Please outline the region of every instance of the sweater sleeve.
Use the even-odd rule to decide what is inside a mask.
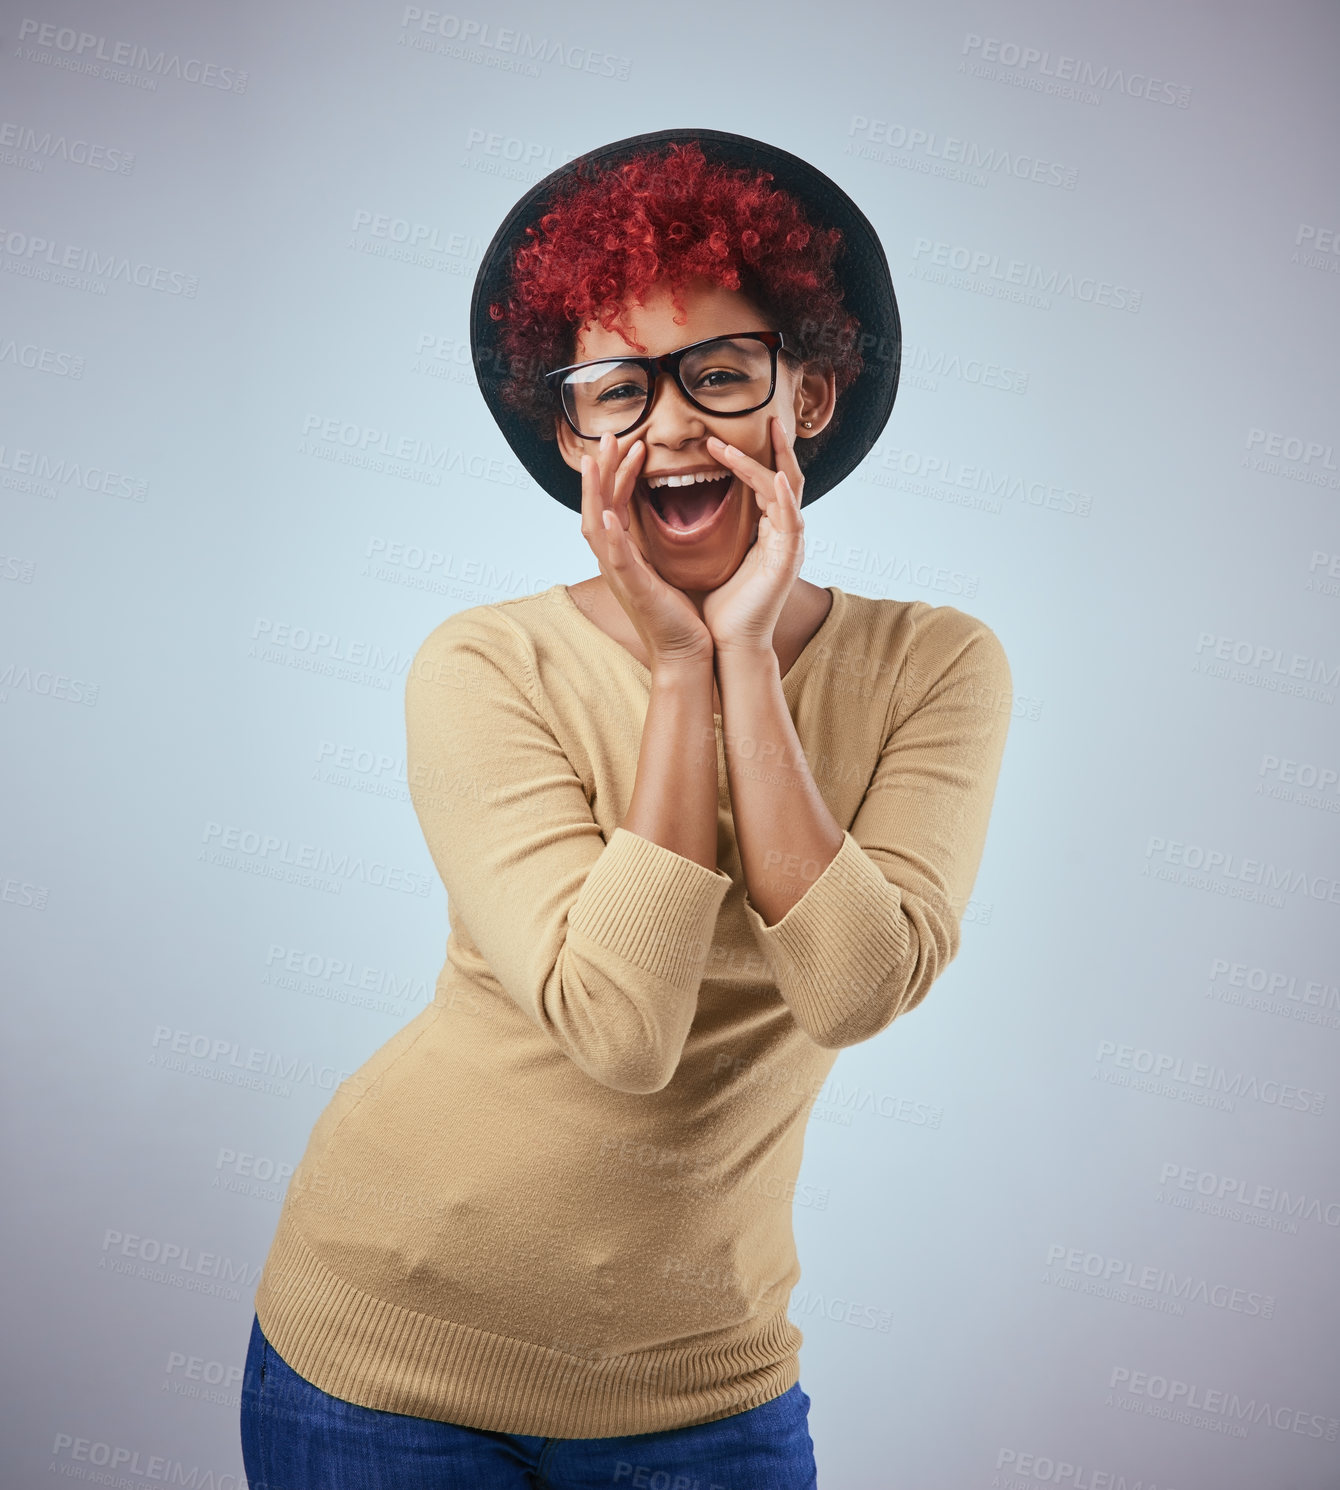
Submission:
[[[951,606],[922,610],[910,644],[904,684],[867,790],[836,855],[780,920],[769,926],[745,895],[745,915],[798,1024],[823,1047],[842,1048],[869,1039],[919,1003],[959,949],[961,921],[981,860],[1012,708],[1012,676],[1003,646],[988,626]]]
[[[731,879],[619,826],[605,842],[581,780],[537,704],[538,693],[524,637],[489,607],[472,607],[449,618],[422,643],[406,684],[407,772],[410,792],[427,844],[446,890],[452,923],[462,927],[507,995],[592,1079],[623,1092],[646,1094],[666,1087],[676,1069],[693,1019],[716,918]]]

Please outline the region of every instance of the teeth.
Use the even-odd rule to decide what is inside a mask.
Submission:
[[[724,471],[714,473],[699,473],[680,476],[668,476],[651,479],[647,484],[653,489],[668,486],[685,486],[706,481],[718,480],[730,473]]]

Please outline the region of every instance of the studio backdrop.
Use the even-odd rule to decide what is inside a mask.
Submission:
[[[256,1283],[294,1164],[334,1088],[431,999],[447,929],[444,896],[406,791],[403,691],[419,643],[449,614],[597,573],[576,517],[535,487],[488,416],[469,361],[468,300],[484,246],[525,187],[593,145],[663,127],[728,129],[776,144],[830,173],[876,225],[893,271],[905,333],[899,400],[876,448],[806,516],[805,579],[856,593],[958,607],[991,625],[1011,659],[1010,738],[960,954],[917,1011],[840,1057],[813,1110],[793,1213],[803,1275],[790,1302],[826,1489],[1331,1490],[1339,1483],[1340,1035],[1340,197],[1335,183],[1340,12],[1328,5],[984,3],[630,7],[513,0],[454,11],[387,0],[233,5],[15,0],[0,21],[0,714],[6,763],[0,892],[8,1012],[3,1483],[239,1486],[238,1393]]]

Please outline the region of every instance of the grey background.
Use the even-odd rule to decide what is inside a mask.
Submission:
[[[811,1123],[802,1182],[827,1200],[794,1212],[804,1276],[792,1300],[823,1486],[1321,1489],[1338,1485],[1336,1108],[1340,629],[1334,6],[1016,4],[610,7],[219,6],[31,1],[0,20],[0,608],[0,707],[10,783],[0,865],[0,931],[11,1020],[3,1482],[18,1487],[112,1473],[117,1484],[241,1483],[237,1396],[255,1285],[290,1171],[332,1089],[430,998],[445,939],[444,899],[404,788],[403,667],[450,612],[597,572],[574,518],[520,473],[470,376],[465,314],[479,252],[523,187],[582,149],[659,126],[723,127],[772,141],[827,170],[869,214],[887,247],[907,335],[903,387],[884,437],[858,472],[806,513],[808,579],[858,592],[957,605],[995,628],[1013,664],[1012,730],[961,954],[916,1016],[842,1055]],[[316,889],[282,878],[304,844],[357,868]]]

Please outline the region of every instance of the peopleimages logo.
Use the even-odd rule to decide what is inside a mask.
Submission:
[[[9,272],[58,284],[70,282],[81,288],[103,285],[107,282],[121,281],[133,286],[175,296],[195,299],[198,288],[198,278],[179,270],[132,259],[128,256],[81,245],[61,244],[46,237],[8,228],[0,228],[0,267]]]
[[[1340,470],[1336,463],[1334,445],[1312,440],[1306,440],[1302,437],[1251,427],[1248,432],[1246,443],[1247,450],[1259,450],[1263,454],[1310,466],[1314,461],[1332,472]]]
[[[1218,1174],[1169,1161],[1160,1167],[1160,1185],[1185,1192],[1202,1199],[1249,1208],[1269,1216],[1282,1216],[1294,1220],[1305,1220],[1340,1229],[1340,1199],[1323,1200],[1300,1192],[1294,1193],[1271,1184],[1255,1183],[1241,1177]]]
[[[850,119],[845,153],[908,166],[928,174],[949,174],[984,186],[992,175],[1003,175],[1073,191],[1077,180],[1077,168],[1023,153],[1011,151],[953,136],[939,136],[936,132],[853,113]],[[944,171],[945,166],[961,166],[965,169],[956,173]],[[889,155],[889,150],[901,152],[903,159]]]
[[[1290,262],[1301,264],[1305,267],[1340,274],[1340,230],[1321,228],[1314,224],[1300,223],[1295,239],[1295,249]]]
[[[65,1477],[111,1484],[130,1484],[128,1476],[159,1483],[201,1487],[210,1486],[214,1490],[246,1490],[243,1477],[231,1472],[219,1473],[196,1462],[189,1465],[164,1453],[153,1453],[139,1448],[60,1431],[55,1434],[52,1445],[53,1469]],[[82,1466],[92,1466],[95,1473]]]
[[[1131,1479],[1121,1473],[1091,1469],[1066,1459],[1012,1448],[1001,1448],[996,1462],[997,1476],[991,1483],[1007,1487],[1041,1484],[1059,1487],[1063,1490],[1174,1490],[1169,1484],[1141,1477]]]
[[[334,851],[314,844],[297,842],[277,835],[210,822],[205,825],[201,860],[223,867],[238,868],[270,878],[286,878],[289,871],[299,876],[328,881],[337,893],[343,882],[354,881],[386,890],[423,897],[429,894],[432,882],[428,875],[375,859],[367,860],[361,855]]]
[[[1102,1039],[1097,1047],[1095,1077],[1106,1082],[1234,1112],[1236,1100],[1251,1100],[1287,1110],[1321,1115],[1326,1105],[1326,1093],[1237,1070],[1232,1072],[1211,1062],[1189,1059],[1183,1055],[1143,1048]]]
[[[148,484],[147,479],[115,471],[103,466],[51,455],[46,452],[0,443],[0,484],[23,489],[29,485],[54,496],[58,487],[78,487],[90,492],[138,502],[146,501]]]
[[[496,456],[469,452],[449,444],[411,436],[397,436],[385,429],[335,417],[313,414],[304,417],[298,453],[361,467],[377,473],[405,476],[422,484],[442,486],[444,476],[469,477],[511,487],[532,485],[529,476],[518,463]]]
[[[33,43],[17,53],[23,60],[42,63],[119,82],[133,82],[149,91],[156,91],[159,78],[165,77],[239,94],[246,91],[249,75],[244,71],[128,41],[115,40],[102,35],[25,17],[19,24],[18,40]]]
[[[1282,476],[1291,480],[1332,489],[1340,489],[1340,469],[1337,465],[1334,445],[1252,426],[1248,432],[1242,467],[1259,473]]]
[[[426,1003],[432,999],[434,990],[420,974],[397,974],[389,969],[370,966],[350,958],[342,958],[304,949],[272,944],[267,951],[265,959],[266,972],[260,981],[268,985],[288,986],[299,978],[344,992],[376,995],[383,998]]]
[[[1002,510],[1001,499],[1086,518],[1092,512],[1092,495],[1076,489],[1030,479],[1021,474],[962,460],[948,453],[933,453],[877,443],[859,470],[857,477],[872,484],[896,484],[915,491],[919,483],[973,494],[985,500],[975,505],[994,514]],[[884,472],[893,473],[894,483],[880,480]]]
[[[12,877],[0,878],[0,902],[38,910],[46,910],[49,898],[49,887],[32,883],[26,880]]]
[[[1330,810],[1340,810],[1340,765],[1330,765],[1298,760],[1268,752],[1262,756],[1258,774],[1257,796],[1265,794],[1289,800],[1305,801],[1310,805],[1325,805]]]
[[[1181,882],[1252,900],[1266,899],[1267,904],[1283,904],[1279,893],[1296,894],[1314,900],[1340,904],[1340,879],[1251,858],[1240,858],[1231,850],[1151,836],[1147,844],[1142,874],[1164,879],[1181,878]]]
[[[85,366],[85,359],[77,354],[32,343],[21,344],[14,338],[0,339],[0,363],[6,363],[32,371],[60,377],[82,378]]]
[[[1281,647],[1201,630],[1197,636],[1193,671],[1205,671],[1222,677],[1227,671],[1221,668],[1217,674],[1208,666],[1202,667],[1202,659],[1235,664],[1237,669],[1246,669],[1279,683],[1282,691],[1288,691],[1287,685],[1295,680],[1316,685],[1324,691],[1340,687],[1340,661],[1331,661],[1306,654],[1287,652]]]
[[[490,66],[528,76],[538,76],[538,66],[556,62],[570,70],[623,81],[629,80],[632,59],[564,42],[561,38],[533,36],[530,32],[418,6],[405,6],[401,17],[401,43],[413,46],[420,37],[426,44],[416,49],[441,51],[468,61],[481,61]]]
[[[1130,1261],[1053,1243],[1047,1250],[1046,1267],[1078,1274],[1103,1286],[1093,1290],[1102,1293],[1111,1288],[1119,1295],[1123,1289],[1132,1289],[1185,1302],[1191,1302],[1269,1320],[1274,1314],[1276,1298],[1233,1285],[1178,1273],[1157,1265],[1138,1266]]]
[[[487,174],[501,175],[509,179],[528,180],[539,174],[546,174],[573,159],[577,151],[559,151],[552,142],[547,144],[473,127],[468,130],[462,166]]]
[[[960,63],[960,70],[971,70],[976,75],[992,75],[1002,69],[1011,69],[1025,78],[1034,91],[1046,91],[1068,96],[1082,90],[1092,90],[1094,102],[1114,90],[1129,96],[1164,105],[1186,108],[1190,104],[1191,88],[1185,85],[1176,85],[1148,74],[1104,65],[1098,66],[1086,60],[1007,40],[968,33],[961,48],[962,54],[975,62],[999,64],[999,68],[979,71],[970,64]]]
[[[105,1228],[101,1248],[104,1257],[120,1257],[154,1265],[181,1275],[192,1275],[255,1287],[262,1269],[256,1264],[236,1261],[220,1254],[200,1250],[184,1243],[169,1241],[136,1233],[126,1233],[114,1228]]]
[[[809,1321],[819,1314],[833,1322],[890,1334],[893,1316],[890,1310],[877,1305],[855,1302],[836,1295],[827,1296],[804,1289],[798,1289],[793,1292],[788,1309],[788,1316],[795,1321]]]
[[[936,392],[939,378],[952,379],[968,384],[1018,395],[1026,394],[1030,373],[955,352],[935,351],[915,343],[905,343],[902,350],[902,378],[915,378],[919,373],[923,380],[917,384]]]
[[[214,1166],[215,1173],[210,1187],[226,1189],[231,1192],[273,1199],[282,1198],[282,1188],[294,1172],[294,1166],[287,1161],[223,1146],[218,1149]]]
[[[1296,1408],[1251,1397],[1245,1399],[1229,1389],[1212,1388],[1170,1377],[1118,1365],[1113,1367],[1108,1384],[1111,1389],[1167,1403],[1172,1407],[1194,1410],[1241,1424],[1263,1424],[1279,1431],[1336,1442],[1340,1424],[1334,1416],[1303,1412]]]
[[[326,1065],[318,1067],[311,1058],[250,1046],[244,1053],[239,1043],[225,1036],[213,1036],[205,1032],[180,1029],[161,1024],[154,1027],[150,1063],[159,1069],[171,1070],[228,1085],[290,1097],[295,1085],[309,1085],[329,1092],[346,1083],[363,1087],[363,1095],[373,1095],[362,1077],[355,1082],[356,1073]]]
[[[14,121],[2,121],[0,125],[0,147],[38,158],[38,169],[43,168],[45,160],[56,160],[118,174],[130,174],[134,169],[135,155],[131,152],[95,143],[77,136],[73,138],[45,129]]]
[[[0,666],[0,702],[8,702],[10,689],[91,707],[97,704],[101,685],[42,668],[35,670],[29,665],[20,664],[11,660]]]
[[[442,228],[435,224],[416,222],[363,208],[355,209],[352,224],[352,232],[426,252],[463,259],[467,267],[477,263],[482,256],[484,244],[479,236]]]
[[[913,272],[919,277],[935,279],[935,270],[951,269],[968,277],[961,287],[980,289],[992,293],[1007,290],[1044,296],[1052,295],[1124,311],[1139,312],[1142,302],[1142,292],[1117,283],[1088,276],[1077,277],[1071,272],[1015,259],[1002,261],[1000,255],[987,250],[920,237],[915,240]]]
[[[1214,958],[1210,965],[1211,984],[1221,979],[1229,986],[1263,994],[1271,1001],[1287,1000],[1340,1012],[1340,984],[1314,979],[1299,980],[1298,975],[1268,969],[1262,966],[1230,961],[1225,958]]]

